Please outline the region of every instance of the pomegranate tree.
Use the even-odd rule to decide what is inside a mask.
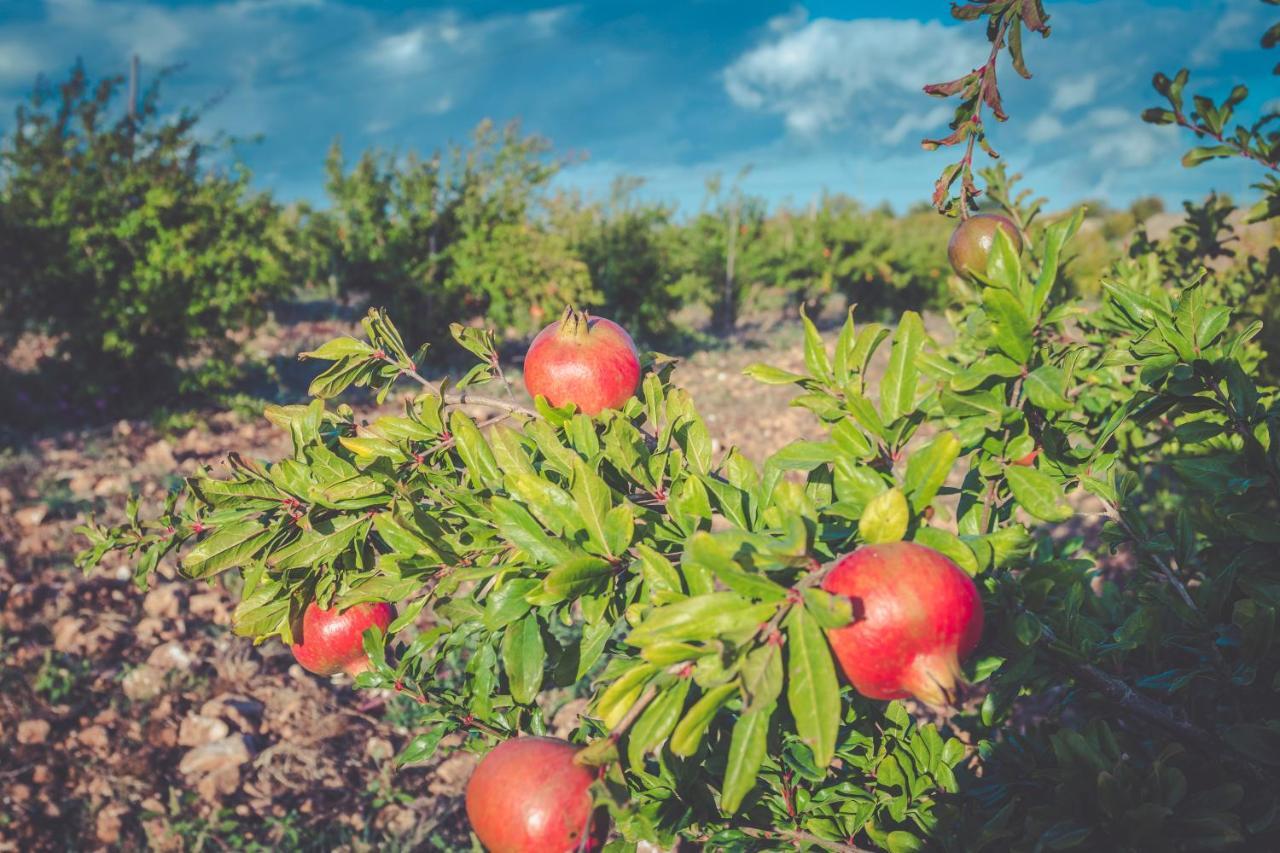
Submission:
[[[604,318],[590,316],[584,311],[577,311],[569,307],[561,318],[544,328],[531,343],[524,361],[524,382],[529,393],[535,397],[540,395],[556,407],[572,403],[584,414],[595,415],[606,409],[621,408],[635,393],[641,374],[639,357],[630,335],[619,325]]]
[[[971,578],[944,555],[927,547],[907,541],[865,546],[840,559],[821,584],[825,590],[851,600],[854,620],[847,626],[831,630],[827,635],[841,668],[857,690],[868,698],[886,700],[914,697],[936,707],[953,702],[963,681],[959,663],[975,648],[982,634],[983,612],[980,596]]]
[[[312,601],[305,610],[301,622],[301,631],[290,648],[299,665],[313,673],[326,676],[344,672],[353,676],[370,669],[371,663],[363,646],[363,635],[366,630],[375,626],[385,633],[396,613],[390,604],[380,602],[357,604],[342,610],[335,608],[325,610]]]
[[[576,850],[599,850],[608,834],[608,823],[603,814],[595,814],[589,789],[598,775],[593,769],[574,763],[578,748],[561,739],[546,737],[520,737],[505,741],[489,752],[475,769],[466,789],[466,810],[473,832],[490,853],[569,853]]]

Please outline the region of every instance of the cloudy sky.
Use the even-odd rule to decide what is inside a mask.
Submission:
[[[920,85],[961,75],[984,60],[988,49],[980,26],[951,21],[946,0],[816,0],[803,5],[755,0],[627,3],[608,0],[561,5],[492,0],[439,3],[348,0],[0,0],[0,129],[10,130],[12,111],[40,73],[56,79],[80,56],[94,75],[124,72],[131,54],[140,55],[144,76],[166,65],[184,65],[165,91],[168,104],[213,103],[205,127],[262,140],[239,148],[259,184],[287,198],[323,199],[322,154],[336,135],[352,150],[369,146],[426,151],[462,137],[482,118],[518,118],[564,151],[586,156],[562,176],[562,182],[601,194],[616,174],[644,176],[646,194],[695,208],[707,176],[752,167],[744,186],[774,202],[804,202],[826,189],[901,207],[926,197],[948,154],[922,152],[921,136],[944,135],[950,104],[921,94]],[[1149,82],[1153,71],[1193,67],[1192,89],[1223,96],[1236,81],[1251,87],[1246,116],[1280,96],[1272,69],[1280,54],[1260,50],[1257,39],[1278,11],[1256,0],[1046,0],[1053,36],[1025,43],[1034,80],[1022,81],[1005,65],[1000,78],[1011,121],[991,129],[992,142],[1055,206],[1098,196],[1118,205],[1157,189],[1171,202],[1216,188],[1245,198],[1258,175],[1248,164],[1222,161],[1186,171],[1175,164],[1189,139],[1175,129],[1144,125],[1137,113],[1158,102]]]

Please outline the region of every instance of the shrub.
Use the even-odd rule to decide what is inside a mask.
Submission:
[[[438,152],[425,159],[411,154],[402,158],[380,151],[366,151],[348,173],[339,143],[332,147],[326,164],[331,210],[312,217],[313,240],[332,254],[327,263],[342,294],[394,306],[412,332],[434,339],[441,336],[451,320],[483,317],[500,328],[528,332],[566,301],[593,304],[587,270],[571,251],[565,236],[547,227],[541,207],[545,190],[559,165],[546,159],[547,144],[538,137],[523,136],[515,123],[498,130],[486,121],[476,128],[469,147],[453,146],[447,154]]]
[[[121,80],[111,77],[94,85],[79,65],[57,89],[39,86],[28,104],[18,108],[13,131],[4,139],[2,187],[4,242],[13,252],[0,269],[0,333],[11,342],[26,331],[54,338],[53,369],[65,379],[50,382],[60,393],[102,397],[127,385],[131,395],[157,396],[200,383],[198,378],[179,384],[182,376],[226,381],[236,349],[226,332],[260,322],[270,301],[285,291],[286,230],[271,198],[249,191],[247,171],[236,166],[229,173],[205,169],[206,151],[194,136],[199,114],[185,111],[169,118],[159,114],[158,83],[151,87],[132,116],[116,103]]]
[[[560,196],[553,212],[553,228],[564,232],[573,252],[586,265],[595,298],[609,317],[630,328],[643,340],[666,341],[679,334],[675,314],[700,291],[705,298],[705,288],[692,284],[677,265],[680,227],[673,222],[673,210],[665,205],[640,201],[634,197],[642,182],[636,179],[620,178],[613,183],[608,200],[584,205],[576,196]]]

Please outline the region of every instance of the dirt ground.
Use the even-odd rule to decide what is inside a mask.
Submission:
[[[202,464],[216,467],[230,449],[261,458],[278,458],[288,451],[288,438],[257,415],[210,411],[48,435],[0,453],[0,851],[83,849],[468,849],[461,794],[475,758],[465,751],[443,747],[429,765],[397,769],[392,758],[415,732],[417,707],[407,699],[354,693],[348,680],[321,680],[302,671],[277,641],[255,647],[228,632],[232,596],[217,583],[202,586],[177,578],[170,565],[145,594],[133,587],[128,559],[115,558],[86,578],[72,566],[72,557],[81,544],[72,530],[90,511],[105,519],[120,518],[130,492],[155,500]],[[808,412],[786,406],[792,389],[759,385],[741,374],[756,360],[798,370],[803,363],[800,329],[789,325],[750,333],[719,348],[690,355],[677,368],[676,381],[694,394],[721,451],[734,444],[757,461],[791,440],[818,435]],[[297,352],[356,328],[347,321],[325,319],[277,324],[256,339],[264,355]]]

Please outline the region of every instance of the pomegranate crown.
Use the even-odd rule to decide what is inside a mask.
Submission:
[[[562,315],[558,327],[557,334],[560,338],[582,341],[586,339],[590,330],[590,314],[585,310],[578,310],[569,304]]]

